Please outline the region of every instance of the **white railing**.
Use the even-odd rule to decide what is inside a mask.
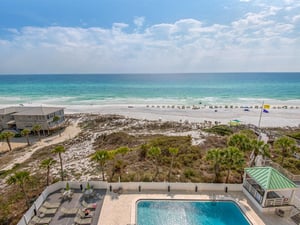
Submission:
[[[289,198],[274,198],[270,199],[266,199],[265,203],[265,207],[276,206],[290,205],[289,204]]]

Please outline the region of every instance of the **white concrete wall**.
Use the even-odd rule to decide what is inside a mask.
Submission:
[[[138,190],[139,186],[141,187],[141,190],[168,190],[168,186],[170,186],[170,190],[177,191],[175,190],[182,191],[195,191],[196,187],[198,188],[198,192],[203,190],[216,191],[225,191],[226,186],[228,191],[242,191],[242,184],[230,184],[203,183],[175,183],[159,182],[161,183],[155,182],[130,182],[128,183],[108,183],[108,190],[111,185],[112,189],[116,189],[120,187],[121,187],[125,190]]]

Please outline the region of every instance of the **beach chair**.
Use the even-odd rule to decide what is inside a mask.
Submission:
[[[67,216],[76,215],[78,213],[79,209],[77,208],[67,208],[69,209],[62,207],[61,206],[60,212],[64,215],[62,216]]]
[[[93,216],[93,212],[89,211],[88,215],[86,215],[84,211],[80,210],[79,210],[77,214],[77,217],[84,219],[82,218],[89,218]]]
[[[119,189],[114,189],[113,192],[115,193],[122,194],[123,192],[123,188],[121,187],[117,188]]]
[[[81,203],[84,208],[89,209],[96,209],[97,205],[96,203],[92,203],[88,204],[84,199]]]
[[[43,207],[50,209],[53,208],[59,208],[60,204],[61,203],[50,203],[46,201],[45,203],[44,201]]]
[[[74,222],[75,224],[80,225],[87,225],[91,224],[92,220],[92,218],[86,218],[82,219],[79,217],[75,217]]]
[[[73,192],[70,190],[66,190],[68,191],[64,191],[62,194],[62,199],[65,200],[72,199]]]
[[[54,208],[48,209],[42,206],[39,210],[39,212],[45,215],[52,215],[56,213],[57,209],[58,208]]]
[[[36,225],[45,224],[49,224],[52,218],[50,217],[38,218],[40,217],[34,216],[31,220],[28,225]]]

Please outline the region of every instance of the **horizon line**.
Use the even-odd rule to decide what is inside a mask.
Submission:
[[[262,71],[257,71],[255,72],[160,72],[162,73],[157,72],[153,72],[149,73],[145,72],[137,72],[129,73],[131,72],[117,73],[91,73],[0,73],[0,76],[7,76],[14,75],[12,76],[33,75],[81,75],[164,75],[164,74],[168,75],[175,74],[173,75],[186,74],[253,74],[260,73],[264,74],[287,73],[291,74],[296,73],[300,73],[300,71],[294,72],[280,71],[269,72],[271,71],[266,72]]]

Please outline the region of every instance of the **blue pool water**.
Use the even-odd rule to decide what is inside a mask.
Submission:
[[[250,224],[238,206],[234,202],[230,201],[217,201],[213,202],[209,201],[197,201],[153,200],[142,200],[137,202],[137,225],[250,225]]]

